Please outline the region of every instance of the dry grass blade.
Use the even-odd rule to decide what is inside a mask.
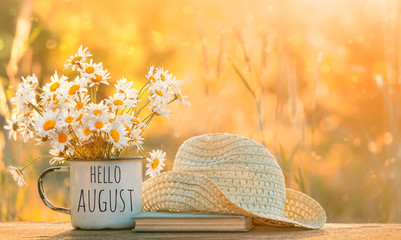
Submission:
[[[31,27],[31,23],[30,19],[32,14],[33,4],[33,0],[26,0],[21,3],[21,11],[18,17],[16,30],[15,35],[12,46],[10,59],[7,66],[6,70],[10,81],[9,84],[16,85],[15,77],[18,71],[18,63],[23,56],[26,50],[27,44],[29,37]]]
[[[287,172],[291,174],[294,178],[294,180],[297,186],[302,192],[306,192],[306,188],[304,176],[303,176],[301,168],[298,166],[296,166],[297,172],[294,171],[293,162],[293,160],[298,149],[302,142],[302,139],[300,139],[294,148],[293,148],[289,157],[288,158],[286,154],[282,144],[279,144],[280,154],[284,170],[284,172]]]
[[[254,92],[250,86],[248,82],[233,62],[231,62],[234,69],[240,78],[242,82],[243,82],[246,88],[251,94],[256,101],[256,96]]]

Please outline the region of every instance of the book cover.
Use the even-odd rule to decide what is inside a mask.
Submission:
[[[139,232],[172,231],[248,231],[254,227],[253,220],[251,217],[236,215],[225,215],[203,214],[185,213],[163,212],[142,212],[132,216],[136,223],[133,231]]]

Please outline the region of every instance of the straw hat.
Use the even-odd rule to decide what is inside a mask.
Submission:
[[[231,134],[211,134],[194,137],[186,140],[177,152],[172,172],[165,172],[153,178],[149,179],[143,183],[143,208],[146,211],[209,212],[207,213],[242,215],[254,217],[256,221],[279,226],[298,226],[313,229],[321,228],[326,221],[326,215],[322,207],[315,200],[300,192],[285,188],[285,183],[283,173],[276,160],[265,147],[251,139]]]

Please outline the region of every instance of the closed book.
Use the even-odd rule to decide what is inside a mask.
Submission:
[[[135,227],[132,231],[139,232],[176,231],[247,231],[253,228],[253,219],[247,216],[233,215],[225,215],[203,214],[184,213],[164,212],[142,212],[133,216],[135,223]]]

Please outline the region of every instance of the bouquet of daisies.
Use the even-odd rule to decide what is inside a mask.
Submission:
[[[175,101],[189,104],[181,93],[180,86],[182,82],[178,80],[171,74],[161,68],[150,67],[146,76],[147,82],[138,90],[133,87],[133,83],[124,78],[117,81],[113,95],[105,99],[100,99],[97,95],[98,89],[101,84],[109,85],[110,74],[107,69],[103,69],[103,64],[93,62],[92,55],[81,46],[76,54],[67,59],[64,69],[71,69],[76,76],[73,78],[69,78],[56,72],[43,87],[39,86],[37,77],[33,75],[23,78],[14,97],[10,100],[13,107],[11,120],[7,120],[8,124],[5,128],[9,130],[9,137],[17,140],[17,133],[21,135],[24,142],[36,136],[37,144],[49,142],[52,147],[50,151],[50,164],[57,164],[69,159],[105,159],[123,156],[128,154],[133,147],[148,160],[146,175],[153,177],[161,171],[164,165],[165,154],[160,150],[150,152],[150,157],[146,157],[142,150],[144,139],[141,135],[155,116],[169,117],[170,111],[167,106]],[[33,160],[22,168],[10,166],[9,169],[19,186],[26,184],[21,172],[42,156]]]

